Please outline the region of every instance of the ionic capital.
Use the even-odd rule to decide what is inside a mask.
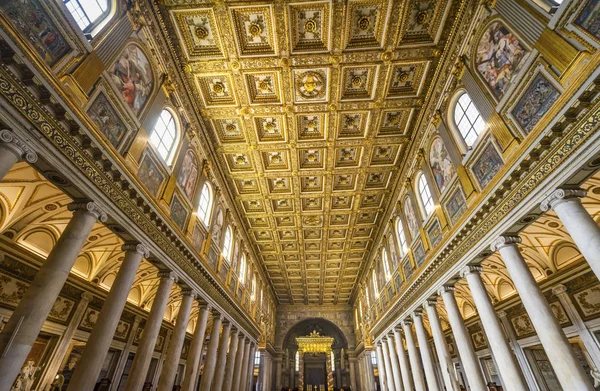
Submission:
[[[503,318],[507,316],[507,315],[506,311],[502,310],[498,311],[497,310],[497,315],[501,318]]]
[[[135,252],[141,254],[144,258],[148,258],[149,256],[149,251],[148,247],[140,243],[127,243],[122,246],[122,250],[128,252],[130,251]]]
[[[564,285],[560,284],[552,288],[552,293],[557,296],[563,294],[565,294],[567,291],[567,287]]]
[[[402,326],[405,327],[410,327],[413,323],[412,319],[411,319],[407,317],[401,321]]]
[[[425,310],[426,308],[431,306],[435,308],[436,306],[437,308],[438,303],[437,299],[433,298],[428,298],[423,304],[422,306]]]
[[[93,299],[93,295],[91,293],[87,292],[83,292],[81,295],[81,299],[88,302],[92,300]]]
[[[75,201],[67,206],[68,210],[75,212],[79,212],[90,213],[94,214],[97,219],[102,222],[106,222],[108,218],[107,214],[104,211],[96,202],[88,201]]]
[[[198,307],[200,311],[211,312],[212,310],[212,306],[210,304],[204,303],[200,303],[199,302]]]
[[[16,155],[20,158],[24,158],[27,162],[31,164],[35,163],[38,159],[38,155],[27,143],[27,142],[8,129],[0,129],[0,142],[4,144]]]
[[[558,205],[569,200],[577,199],[585,197],[587,193],[585,190],[577,188],[571,189],[567,188],[567,189],[560,188],[555,190],[551,193],[541,202],[540,207],[543,212],[546,212]]]
[[[175,282],[178,280],[177,274],[173,271],[159,271],[158,274],[157,274],[160,279],[169,279]]]
[[[478,274],[482,272],[483,270],[484,269],[480,266],[469,265],[465,267],[459,273],[461,278],[465,278],[468,275],[474,273]]]
[[[520,243],[521,243],[522,239],[518,236],[502,235],[497,238],[491,243],[490,248],[492,252],[495,252],[500,249],[507,246],[515,246]]]
[[[197,296],[196,292],[195,292],[191,289],[183,289],[181,293],[182,297],[189,296],[193,299],[195,299]]]
[[[438,295],[441,296],[445,293],[449,293],[454,294],[455,290],[456,290],[454,286],[450,285],[445,285],[438,289]]]
[[[422,309],[420,308],[416,308],[411,315],[412,319],[415,320],[417,318],[421,318],[423,314]]]

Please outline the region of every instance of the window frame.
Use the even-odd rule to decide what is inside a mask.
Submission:
[[[423,220],[427,220],[433,213],[435,209],[435,201],[433,197],[429,183],[424,173],[422,171],[417,174],[416,179],[416,192],[418,196],[419,206],[421,210],[423,216]],[[423,197],[423,191],[425,190],[428,196],[427,201]],[[423,187],[421,188],[422,183]]]
[[[408,253],[408,242],[402,220],[399,215],[396,220],[396,230],[395,228],[397,241],[401,258],[404,258]]]
[[[379,290],[376,272],[374,268],[372,271],[372,282],[374,294],[376,301],[379,297]]]
[[[210,227],[210,223],[212,218],[212,212],[214,204],[213,200],[214,196],[213,190],[208,180],[205,181],[201,190],[197,208],[197,215],[207,229]],[[206,204],[206,209],[203,213],[201,210],[204,192],[205,189],[207,189],[208,193]]]
[[[231,264],[231,257],[233,246],[233,231],[231,227],[232,226],[228,226],[225,232],[222,249],[222,255],[229,265]]]
[[[62,4],[75,23],[75,24],[81,31],[88,41],[94,38],[108,23],[116,13],[118,7],[114,0],[106,0],[106,9],[92,21],[85,10],[86,8],[80,0],[62,0]],[[78,23],[79,17],[74,14],[78,8],[89,23],[84,28]],[[73,8],[67,4],[76,3],[77,5]],[[99,0],[95,0],[97,4]]]
[[[173,110],[166,106],[162,110],[148,137],[149,143],[154,149],[162,161],[167,167],[172,168],[173,162],[178,150],[181,139],[181,130],[179,122],[179,118]],[[169,149],[166,148],[166,144],[163,140],[165,134],[169,128],[171,121],[170,121],[165,124],[162,116],[164,112],[168,113],[171,117],[174,131],[173,140]],[[160,121],[164,123],[165,132],[160,138],[157,145],[153,142],[153,136],[156,132],[156,128]],[[163,156],[160,151],[160,147],[161,143],[167,150],[167,157]]]
[[[449,106],[448,114],[450,126],[459,146],[459,149],[463,155],[468,154],[471,150],[475,149],[482,137],[487,131],[488,127],[479,109],[466,89],[460,88],[454,95]],[[476,137],[471,145],[468,144],[459,126],[456,114],[456,110],[459,104],[459,101],[464,94],[470,99],[470,104],[467,108],[471,105],[475,108],[484,125],[479,134],[472,124],[470,130],[475,131]],[[464,111],[462,115],[466,115],[466,111],[460,104],[460,109]],[[468,118],[469,123],[471,124],[470,118]],[[476,117],[475,121],[477,121]]]
[[[386,249],[385,244],[382,248],[381,256],[381,260],[383,264],[385,279],[386,279],[386,283],[390,281],[392,277],[392,275],[389,263],[389,256]]]
[[[245,284],[246,276],[246,270],[247,266],[246,261],[246,255],[242,253],[242,257],[240,259],[240,267],[238,273],[238,278],[240,283]]]

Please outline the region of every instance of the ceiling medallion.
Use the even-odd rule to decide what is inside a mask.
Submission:
[[[282,160],[282,158],[280,154],[273,154],[271,157],[271,162],[276,164],[281,162]]]
[[[306,122],[306,127],[309,128],[315,128],[319,125],[318,124],[317,120],[313,119],[311,119]]]
[[[351,81],[351,83],[354,88],[358,88],[362,86],[364,82],[363,78],[360,76],[354,76]]]
[[[236,163],[240,165],[244,164],[246,163],[246,159],[245,156],[241,155],[238,155],[236,158]]]
[[[426,24],[428,22],[429,16],[427,11],[423,10],[424,11],[420,11],[416,16],[416,20],[417,24],[422,25]]]
[[[235,132],[237,129],[235,125],[230,123],[231,124],[226,125],[226,131],[230,132],[231,133]]]
[[[265,80],[261,80],[258,86],[261,91],[266,92],[270,92],[271,90],[271,86],[269,81]]]
[[[202,26],[196,26],[195,30],[195,34],[197,38],[202,39],[200,40],[207,38],[209,34],[208,30]]]
[[[397,74],[397,81],[401,83],[405,83],[409,78],[410,76],[408,72],[401,72]]]
[[[311,162],[317,161],[315,160],[317,159],[316,154],[312,153],[309,153],[307,156],[307,160]],[[311,180],[309,180],[309,182],[312,186]]]
[[[274,131],[276,127],[274,123],[271,121],[267,122],[266,122],[264,126],[267,131],[272,132]]]
[[[354,116],[346,116],[346,118],[345,122],[348,128],[349,127],[354,127],[356,124],[356,120]]]
[[[276,187],[281,188],[283,188],[285,185],[285,181],[283,179],[279,179],[275,181],[275,183]]]
[[[248,28],[249,33],[254,37],[259,37],[262,32],[262,28],[259,23],[254,22],[252,24],[251,22]]]
[[[305,98],[309,99],[322,98],[325,94],[325,85],[323,77],[321,74],[313,71],[307,71],[300,74],[297,79],[296,84],[296,88],[301,95]]]
[[[213,92],[216,94],[221,94],[225,91],[225,87],[223,83],[219,82],[215,82],[212,87]]]
[[[317,28],[317,24],[315,20],[311,18],[306,21],[304,25],[304,30],[307,32],[312,33],[316,32]]]
[[[365,31],[369,29],[371,22],[369,17],[367,16],[363,16],[358,20],[357,25],[359,29]]]

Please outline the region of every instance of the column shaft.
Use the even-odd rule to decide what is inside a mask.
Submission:
[[[245,384],[243,390],[245,391],[249,390],[253,382],[254,378],[254,358],[256,350],[256,345],[255,343],[251,343],[249,354],[248,366],[246,372],[247,370],[247,376]]]
[[[30,147],[28,143],[9,129],[2,129],[0,132],[0,179],[1,181],[12,168],[21,158],[25,158],[28,163],[32,164],[36,162],[38,158],[34,150]]]
[[[135,338],[136,332],[142,319],[140,316],[136,315],[129,334],[126,344],[123,349],[120,355],[111,383],[110,387],[110,391],[115,391],[119,388],[119,384],[123,374],[126,365],[128,360],[129,354]]]
[[[349,367],[350,381],[350,385],[352,390],[357,390],[356,373],[356,358],[349,358]]]
[[[438,302],[434,301],[429,301],[424,304],[424,308],[426,309],[432,332],[437,354],[438,360],[440,364],[443,380],[447,391],[460,391],[460,388],[456,379],[453,373],[453,368],[452,359],[448,349],[448,347],[439,319],[435,306]]]
[[[233,380],[234,374],[235,365],[240,338],[238,335],[239,331],[235,330],[231,335],[230,343],[225,372],[224,381],[223,391],[230,391]]]
[[[217,361],[213,383],[212,388],[215,391],[222,391],[224,380],[225,369],[226,363],[228,346],[231,335],[232,324],[229,322],[224,323],[219,343],[217,357]]]
[[[366,364],[367,372],[369,380],[371,391],[375,391],[375,386],[376,384],[374,374],[374,369],[372,364],[371,355],[370,351],[367,355],[365,362]]]
[[[551,207],[556,213],[573,240],[597,277],[600,279],[600,229],[596,222],[582,204],[578,197],[584,197],[587,193],[581,189],[557,189],[545,200],[541,204],[541,210],[548,211]]]
[[[205,337],[205,335],[210,308],[206,305],[199,305],[199,310],[196,324],[192,340],[190,346],[186,363],[184,379],[182,384],[181,391],[193,391],[195,390],[198,377],[198,373]]]
[[[196,295],[190,291],[184,291],[181,304],[171,339],[168,348],[167,353],[159,380],[158,387],[158,391],[171,391],[174,384],[177,371],[181,356],[181,352],[185,337],[192,305]]]
[[[426,391],[425,381],[422,368],[414,338],[410,321],[405,320],[403,326],[409,358],[411,370],[416,391]]]
[[[139,390],[143,387],[150,364],[162,322],[164,314],[172,287],[175,280],[175,275],[170,271],[165,273],[159,273],[160,279],[159,285],[153,302],[149,316],[145,324],[142,334],[132,365],[131,369],[126,381],[125,390],[130,391],[135,391]]]
[[[390,352],[388,348],[388,341],[386,337],[382,338],[381,346],[383,359],[385,363],[386,384],[389,390],[393,389],[395,384],[395,380],[390,356]]]
[[[400,369],[399,365],[398,356],[396,350],[395,341],[394,343],[393,335],[388,334],[387,339],[387,348],[389,356],[393,378],[393,382],[396,391],[403,391],[402,380],[400,373]]]
[[[249,360],[249,356],[251,348],[251,344],[250,342],[245,345],[244,354],[241,367],[240,368],[240,381],[238,385],[238,390],[244,390],[244,386],[247,382],[248,373],[247,372],[248,364]]]
[[[242,334],[238,343],[238,354],[236,360],[232,386],[230,391],[239,391],[239,388],[242,375],[242,366],[246,351],[249,346],[249,340],[246,340]]]
[[[520,241],[519,237],[500,237],[492,245],[492,251],[498,250],[535,329],[542,345],[547,354],[551,358],[550,362],[563,389],[568,390],[594,390],[589,381],[561,327],[555,317],[547,301],[532,275],[517,246]]]
[[[403,343],[399,328],[394,328],[394,338],[396,345],[396,349],[398,353],[398,356],[403,384],[405,390],[413,390],[413,381],[409,363]]]
[[[417,339],[419,344],[419,348],[427,382],[427,389],[430,391],[439,391],[440,389],[433,359],[429,347],[429,337],[423,323],[423,320],[420,312],[413,313],[413,317]]]
[[[465,325],[457,304],[454,294],[454,287],[446,287],[439,291],[442,298],[448,314],[449,321],[452,331],[466,376],[471,389],[476,390],[486,390],[486,384],[468,332]]]
[[[0,335],[0,391],[9,391],[17,377],[46,319],[67,279],[74,264],[93,227],[98,220],[106,221],[107,217],[94,202],[69,205],[69,209],[74,211],[73,216],[53,248],[9,319]]]
[[[207,348],[203,371],[201,379],[200,389],[205,390],[210,390],[213,382],[217,359],[217,351],[219,344],[219,338],[223,317],[217,313],[213,313],[213,323],[209,342]]]
[[[467,277],[466,278],[485,333],[503,382],[506,389],[518,391],[526,391],[528,388],[523,379],[521,373],[510,348],[507,342],[494,308],[485,289],[479,273],[481,269],[474,267],[466,267],[460,275]]]
[[[124,259],[88,339],[82,355],[76,367],[67,389],[69,391],[93,389],[96,383],[122,313],[137,271],[143,257],[149,255],[146,247],[140,244],[124,245],[122,249],[126,251]]]

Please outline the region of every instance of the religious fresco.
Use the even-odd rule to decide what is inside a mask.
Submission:
[[[116,149],[117,149],[127,131],[127,127],[121,119],[103,92],[100,92],[89,107],[87,113],[92,121],[97,125],[100,131]]]
[[[432,224],[427,229],[427,234],[432,247],[436,247],[442,240],[442,236],[443,236],[442,232],[441,227],[437,218],[435,218]]]
[[[503,97],[513,78],[517,74],[529,52],[523,45],[520,38],[515,34],[511,32],[500,22],[497,21],[490,24],[478,43],[476,58],[476,66],[478,71],[494,96],[499,100]]]
[[[154,158],[151,156],[152,152],[147,149],[142,158],[137,175],[138,179],[155,198],[157,196],[161,186],[165,179],[165,177]]]
[[[215,217],[213,225],[210,230],[211,234],[212,242],[213,243],[218,246],[220,242],[221,231],[223,226],[224,220],[224,213],[222,208],[219,204],[216,209]]]
[[[465,197],[461,188],[460,187],[456,187],[455,191],[452,193],[445,204],[446,209],[450,218],[451,223],[454,224],[456,223],[467,209]]]
[[[413,240],[418,237],[419,229],[419,224],[413,207],[412,202],[408,196],[404,203],[404,211],[405,219],[407,223],[411,237]]]
[[[0,9],[13,24],[23,37],[27,37],[27,41],[48,65],[53,66],[71,50],[71,48],[65,38],[44,8],[38,0],[17,0],[13,1],[0,1]]]
[[[545,76],[540,73],[536,77],[512,111],[512,114],[523,130],[528,134],[548,111],[552,106],[559,96],[559,92],[549,80]]]
[[[178,194],[174,194],[172,199],[170,211],[170,215],[172,219],[179,228],[184,231],[188,215],[188,211],[177,195]]]
[[[196,156],[192,149],[188,149],[185,154],[183,160],[180,170],[177,177],[177,182],[189,200],[193,200],[194,192],[198,176],[198,164]]]
[[[429,161],[434,177],[440,193],[444,191],[451,180],[456,173],[455,169],[451,161],[447,150],[441,138],[437,137],[432,143],[430,148]]]
[[[150,62],[140,47],[130,42],[123,50],[109,71],[111,78],[127,105],[139,116],[152,92],[154,85],[154,78]]]
[[[479,330],[471,334],[471,336],[474,348],[477,350],[483,349],[483,348],[487,347],[487,344],[483,331]]]
[[[61,374],[63,378],[63,390],[67,388],[66,386],[70,383],[71,378],[75,370],[75,368],[83,353],[85,347],[85,343],[80,341],[74,340],[69,347],[68,355],[66,354],[61,367]]]
[[[504,163],[500,155],[492,143],[490,142],[485,147],[482,153],[472,166],[471,169],[481,188],[485,187],[501,169]]]
[[[195,250],[199,253],[203,252],[202,251],[202,248],[205,237],[205,235],[203,231],[198,222],[195,223],[192,235],[192,245]]]
[[[413,249],[413,253],[417,267],[422,265],[425,260],[425,250],[421,241],[419,241],[414,245]]]
[[[584,7],[577,16],[575,20],[575,24],[594,36],[595,38],[600,39],[600,0],[588,0]]]

